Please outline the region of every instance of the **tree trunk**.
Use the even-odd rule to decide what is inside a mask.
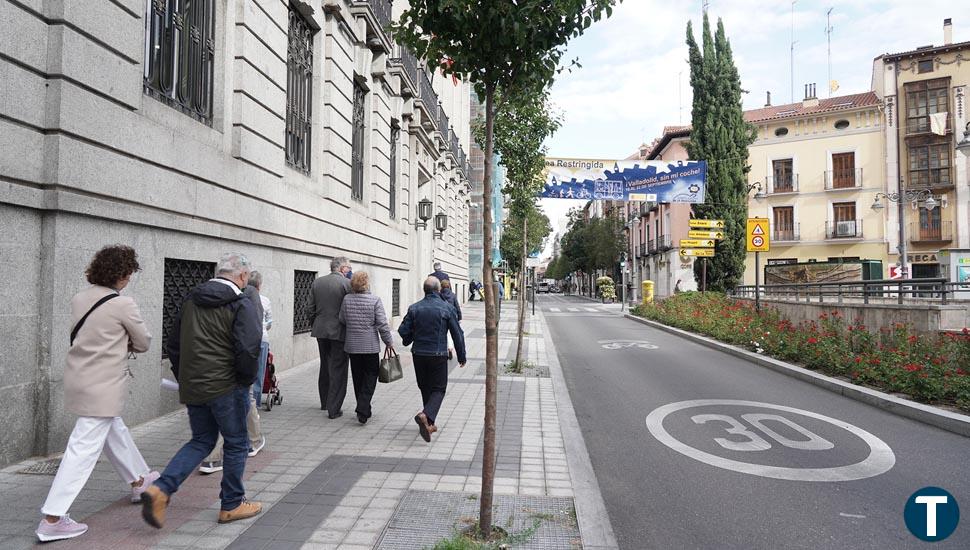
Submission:
[[[494,139],[494,99],[495,91],[494,86],[486,90],[485,105],[485,133],[483,183],[483,277],[485,281],[485,297],[486,366],[484,439],[479,528],[486,538],[491,535],[496,446],[497,369],[498,341],[498,321],[496,313],[496,299],[492,263],[493,235],[492,231],[493,215],[492,202],[493,188],[492,184]]]
[[[522,365],[522,350],[524,338],[523,334],[524,326],[526,303],[526,263],[528,256],[528,216],[526,215],[523,220],[523,231],[522,238],[523,244],[522,256],[520,266],[521,278],[520,276],[518,307],[518,338],[515,365],[517,369],[521,369]]]

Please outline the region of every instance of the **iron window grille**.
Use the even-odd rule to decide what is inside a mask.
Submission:
[[[144,93],[159,100],[208,125],[212,124],[213,78],[215,22],[215,0],[151,0],[147,5],[144,83]]]
[[[190,291],[198,285],[214,277],[216,263],[208,262],[165,258],[164,263],[163,290],[163,319],[162,342],[162,357],[167,359],[167,342],[174,326],[175,321],[180,312],[182,304]]]
[[[355,81],[354,86],[352,130],[352,175],[351,182],[352,200],[363,201],[364,154],[364,138],[365,124],[364,120],[366,91],[360,83]]]
[[[310,173],[311,145],[312,84],[313,52],[313,31],[302,16],[291,5],[289,9],[289,20],[287,62],[287,83],[285,144],[286,164],[306,174]]]
[[[309,307],[312,290],[312,285],[318,272],[295,270],[294,275],[293,325],[293,335],[310,332],[312,328],[313,314]]]
[[[401,279],[392,279],[392,317],[400,316],[400,287]]]
[[[397,200],[397,152],[400,136],[400,129],[393,125],[391,130],[390,157],[389,192],[389,215],[392,219],[396,218]]]

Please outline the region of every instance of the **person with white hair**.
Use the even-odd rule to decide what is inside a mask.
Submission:
[[[251,388],[256,376],[262,332],[262,324],[254,304],[241,290],[247,286],[252,268],[248,259],[240,253],[227,253],[219,260],[214,278],[194,288],[182,304],[166,346],[174,375],[179,383],[180,402],[186,405],[193,437],[173,457],[159,479],[142,494],[142,516],[149,525],[160,529],[164,526],[167,507],[171,497],[214,448],[220,434],[224,441],[219,523],[226,523],[255,516],[261,511],[261,504],[246,500],[243,478],[250,443],[246,425],[251,396]]]
[[[449,280],[449,275],[442,270],[442,266],[441,262],[434,262],[433,267],[434,271],[428,277],[434,277],[440,281]]]
[[[351,284],[347,277],[351,270],[350,260],[339,255],[331,260],[331,274],[314,279],[311,289],[309,311],[313,317],[311,336],[317,339],[320,362],[320,368],[318,376],[318,388],[321,410],[326,410],[329,419],[335,419],[342,416],[342,406],[346,396],[349,358],[345,350],[346,329],[339,319],[339,313],[345,296],[351,292]]]

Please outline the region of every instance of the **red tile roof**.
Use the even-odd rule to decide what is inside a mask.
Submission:
[[[947,51],[962,50],[960,49],[970,48],[970,41],[966,41],[947,45],[935,46],[926,46],[903,52],[893,53],[887,53],[875,58],[877,59],[882,58],[886,61],[891,61],[902,57],[911,56],[926,56]]]
[[[761,108],[745,111],[743,116],[747,122],[760,122],[802,116],[812,114],[818,114],[858,108],[859,107],[880,105],[880,100],[873,91],[856,94],[822,99],[818,99],[818,105],[811,107],[804,107],[802,102]]]

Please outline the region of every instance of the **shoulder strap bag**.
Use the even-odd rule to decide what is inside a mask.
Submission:
[[[103,297],[92,306],[78,322],[73,329],[70,336],[70,345],[73,346],[73,343],[81,327],[92,312],[102,305],[110,300],[119,296],[117,293],[112,293]]]

